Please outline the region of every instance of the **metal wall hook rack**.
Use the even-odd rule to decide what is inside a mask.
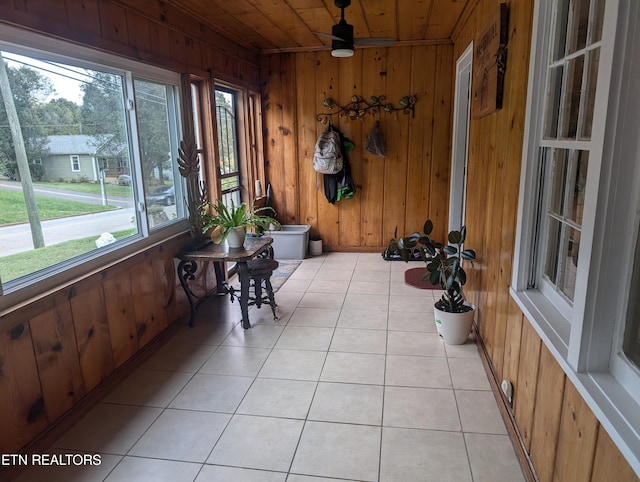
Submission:
[[[338,105],[332,98],[325,98],[323,102],[324,106],[330,109],[337,109],[333,112],[316,114],[317,121],[327,124],[331,122],[334,115],[349,120],[361,119],[368,114],[379,114],[381,111],[389,113],[396,112],[401,112],[407,115],[411,114],[412,119],[415,115],[416,94],[408,96],[403,96],[399,101],[400,106],[396,107],[392,103],[386,102],[386,98],[384,95],[376,96],[372,96],[367,100],[360,96],[355,95],[351,97],[351,102],[343,106]]]

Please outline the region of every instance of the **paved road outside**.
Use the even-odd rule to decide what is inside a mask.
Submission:
[[[41,222],[46,247],[64,241],[96,235],[96,240],[103,232],[114,232],[134,228],[132,223],[135,213],[133,208],[127,208],[113,211],[61,218]],[[29,223],[0,227],[0,256],[6,256],[10,254],[32,250],[33,245]]]
[[[74,239],[92,236],[99,237],[102,233],[126,230],[134,227],[135,212],[132,198],[112,196],[107,200],[109,205],[116,206],[120,208],[113,211],[74,216],[41,222],[46,246]],[[0,257],[34,249],[30,227],[28,223],[0,226]],[[96,204],[102,204],[101,196],[92,194],[67,191],[59,189],[37,186],[34,189],[37,194],[47,196]],[[0,180],[0,189],[22,190],[21,184],[17,182]],[[176,205],[163,207],[170,220],[176,214]]]

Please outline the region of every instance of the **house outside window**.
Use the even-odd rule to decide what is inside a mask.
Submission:
[[[540,0],[535,9],[517,233],[511,294],[567,375],[635,470],[640,473],[640,323],[640,227],[640,155],[639,148],[640,102],[637,95],[637,81],[640,77],[640,6],[636,0]]]
[[[82,201],[69,201],[59,212],[41,208],[50,205],[36,189],[34,206],[28,205],[27,197],[18,192],[12,201],[16,207],[0,217],[0,238],[8,223],[20,231],[17,240],[0,252],[0,308],[58,285],[63,281],[80,275],[188,228],[182,181],[176,162],[180,133],[179,104],[180,78],[179,74],[7,27],[0,34],[1,59],[12,86],[24,86],[20,78],[37,78],[30,91],[13,94],[17,115],[29,128],[23,129],[28,159],[39,159],[42,182],[68,181],[61,190],[83,189]],[[65,98],[70,118],[79,120],[77,125],[52,126],[43,120],[57,117],[45,115],[49,101]],[[17,179],[17,160],[8,128],[0,145],[7,151],[0,153],[0,168]],[[0,121],[8,122],[4,104],[0,102]],[[53,228],[50,219],[55,219],[63,228]],[[41,123],[35,113],[44,112]],[[32,182],[40,181],[32,171]],[[117,168],[105,171],[109,164]],[[118,176],[127,176],[121,183]]]

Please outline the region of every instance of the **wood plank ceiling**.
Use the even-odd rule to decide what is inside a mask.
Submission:
[[[340,20],[340,9],[335,6],[335,0],[165,0],[166,3],[190,13],[207,26],[219,32],[242,46],[264,53],[322,50],[330,47],[330,39],[317,35],[313,32],[331,33],[332,26]],[[475,4],[475,0],[353,0],[345,10],[345,20],[354,26],[355,38],[388,37],[395,39],[394,45],[449,42],[453,32],[468,4]],[[140,0],[124,0],[132,6],[140,6]]]

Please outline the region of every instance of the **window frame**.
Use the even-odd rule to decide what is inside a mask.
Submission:
[[[140,168],[137,150],[139,148],[135,126],[130,120],[136,111],[130,108],[125,113],[130,124],[129,129],[131,156],[131,172],[134,186],[133,199],[138,225],[138,233],[112,244],[47,268],[18,282],[9,281],[10,287],[0,284],[0,316],[23,304],[34,301],[51,292],[138,254],[154,246],[180,235],[189,230],[188,211],[182,208],[183,216],[150,230],[146,214],[141,172],[134,174],[132,167]],[[12,26],[4,26],[0,35],[0,48],[7,48],[17,53],[34,57],[45,55],[48,60],[93,69],[101,68],[108,72],[118,72],[126,78],[125,101],[133,108],[132,78],[148,79],[174,86],[175,110],[175,136],[179,139],[183,138],[181,99],[181,75],[168,69],[146,64],[84,46],[48,37]],[[178,174],[174,179],[184,189],[182,177]]]
[[[214,113],[213,118],[215,122],[216,144],[215,159],[217,164],[216,167],[217,190],[219,197],[225,205],[229,206],[231,202],[239,203],[248,201],[248,197],[246,193],[246,159],[243,149],[241,148],[244,131],[242,128],[242,121],[244,120],[243,109],[244,101],[243,90],[225,83],[216,81],[213,85]],[[216,102],[216,95],[218,91],[232,96],[233,100],[232,125],[231,139],[236,166],[236,170],[227,173],[223,172],[222,159],[219,152],[222,148],[220,141],[223,134],[220,130],[220,126],[218,120],[218,111],[219,107]],[[230,189],[224,189],[222,185],[223,180],[237,178],[238,185]],[[225,133],[227,138],[229,133]]]
[[[520,194],[512,282],[510,294],[583,398],[635,471],[640,474],[640,420],[637,416],[640,410],[640,370],[631,366],[624,377],[610,368],[610,362],[619,359],[629,295],[633,254],[640,224],[640,194],[632,188],[640,183],[638,132],[640,104],[632,78],[638,78],[639,69],[631,60],[640,55],[640,6],[633,0],[607,0],[604,16],[595,105],[591,145],[601,150],[601,158],[594,167],[590,156],[580,251],[580,256],[574,302],[569,315],[532,284],[532,277],[539,280],[541,274],[532,254],[537,248],[538,214],[539,190],[545,188],[539,158],[540,148],[545,145],[542,134],[546,83],[547,57],[554,0],[541,0],[535,4],[521,175]]]

